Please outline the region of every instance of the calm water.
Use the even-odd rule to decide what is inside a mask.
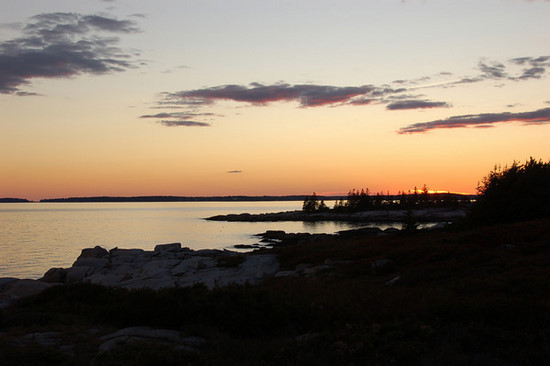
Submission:
[[[352,224],[327,222],[318,223],[284,222],[251,223],[207,221],[202,218],[219,214],[240,213],[260,213],[296,210],[301,208],[301,202],[204,202],[138,203],[34,203],[0,204],[0,277],[39,278],[51,267],[70,267],[84,248],[100,245],[105,248],[139,248],[152,251],[156,244],[178,242],[193,249],[215,248],[220,249],[230,249],[237,244],[251,244],[259,242],[253,235],[268,230],[283,230],[290,232],[331,233],[357,226]]]

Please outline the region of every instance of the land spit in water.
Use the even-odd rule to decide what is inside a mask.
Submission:
[[[432,208],[428,209],[402,210],[373,210],[349,213],[322,212],[312,213],[306,213],[300,210],[274,213],[250,214],[250,213],[218,215],[206,218],[206,220],[218,221],[251,222],[303,221],[309,222],[320,221],[364,222],[391,222],[402,221],[412,216],[416,221],[423,222],[447,222],[457,220],[466,217],[466,210],[459,208]]]

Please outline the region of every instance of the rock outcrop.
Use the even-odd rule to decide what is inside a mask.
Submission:
[[[28,279],[6,278],[0,278],[0,309],[5,308],[22,298],[38,294],[39,293],[46,289],[56,285],[55,283],[49,283]]]
[[[192,250],[188,248],[182,248],[180,243],[156,245],[153,251],[147,251],[139,249],[121,249],[115,248],[109,251],[99,247],[84,249],[81,254],[69,269],[51,268],[40,281],[50,283],[70,283],[81,282],[132,289],[147,288],[158,290],[163,288],[186,287],[202,283],[210,289],[231,284],[255,284],[266,278],[272,277],[279,271],[279,263],[275,255],[269,254],[250,254],[246,255],[236,252],[221,250]]]

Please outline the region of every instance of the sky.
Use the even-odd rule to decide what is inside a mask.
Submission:
[[[550,1],[546,0],[309,0],[167,0],[149,1],[127,0],[0,0],[0,197],[16,197],[34,200],[63,197],[165,195],[194,196],[237,195],[345,194],[351,189],[369,188],[371,192],[397,193],[426,185],[433,190],[475,194],[478,183],[495,167],[531,158],[550,161]]]

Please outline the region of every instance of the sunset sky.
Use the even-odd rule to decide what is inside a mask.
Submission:
[[[235,195],[342,194],[354,187],[393,193],[425,185],[434,190],[474,193],[478,183],[495,165],[523,161],[530,157],[550,161],[550,1],[540,0],[332,0],[181,0],[165,1],[111,0],[0,0],[0,196],[33,199],[79,196],[183,195],[188,196]]]

